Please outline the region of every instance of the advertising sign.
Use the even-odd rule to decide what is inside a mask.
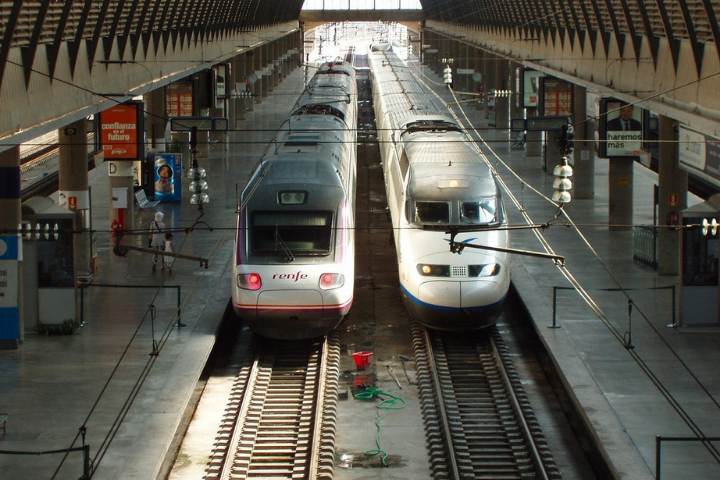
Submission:
[[[679,128],[678,139],[678,152],[680,165],[690,171],[703,173],[708,177],[707,179],[716,185],[720,185],[720,139],[707,136],[689,129],[681,125]]]
[[[540,98],[540,116],[545,117],[569,117],[573,115],[573,85],[562,80],[544,76],[539,79],[541,95]]]
[[[537,108],[539,103],[540,78],[544,76],[542,72],[534,70],[526,69],[523,72],[523,81],[522,85],[523,97],[523,106],[526,108]]]
[[[171,117],[186,116],[193,116],[193,105],[192,82],[188,81],[178,81],[166,87],[166,114]]]
[[[172,153],[155,154],[153,163],[154,175],[154,185],[155,199],[164,202],[177,202],[181,201],[182,193],[181,183],[182,175],[182,164],[180,155]]]
[[[13,341],[19,339],[18,279],[19,240],[17,235],[8,235],[6,236],[0,236],[0,340],[8,340]]]
[[[639,157],[642,151],[643,139],[643,131],[642,124],[643,110],[621,101],[609,98],[601,100],[600,111],[601,123],[600,154],[605,157]]]
[[[101,142],[104,158],[108,160],[136,160],[143,155],[143,143],[142,102],[130,102],[116,105],[100,113]]]
[[[219,108],[223,106],[223,100],[227,98],[228,96],[227,90],[228,86],[227,80],[228,72],[227,64],[222,63],[213,67],[213,73],[215,89],[215,98],[216,108]]]

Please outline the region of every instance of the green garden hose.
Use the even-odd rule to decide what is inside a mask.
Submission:
[[[376,387],[364,387],[366,388],[353,393],[353,397],[357,400],[366,401],[371,401],[377,399],[381,400],[376,406],[378,413],[375,420],[376,432],[375,442],[376,448],[363,452],[368,457],[372,457],[379,456],[383,466],[387,466],[388,452],[382,448],[381,443],[382,421],[384,417],[394,410],[399,410],[405,407],[407,404],[405,400],[382,390]],[[384,414],[379,413],[384,410]]]

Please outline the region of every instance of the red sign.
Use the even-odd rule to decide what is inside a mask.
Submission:
[[[75,196],[71,196],[69,197],[68,198],[68,207],[73,210],[77,209],[77,197]]]
[[[176,82],[166,87],[166,112],[169,117],[188,117],[193,115],[192,82]]]
[[[543,116],[551,117],[555,117],[559,116],[566,117],[573,115],[573,85],[558,79],[544,77],[541,79],[542,85],[542,94]]]
[[[138,160],[138,112],[136,104],[119,104],[100,113],[101,141],[105,160]]]
[[[669,206],[672,208],[676,208],[678,205],[678,194],[673,192],[669,194]]]

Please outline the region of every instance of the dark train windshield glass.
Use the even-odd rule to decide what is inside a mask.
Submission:
[[[252,228],[250,234],[250,240],[253,254],[260,255],[278,255],[287,257],[300,256],[323,256],[331,253],[332,224],[332,212],[314,211],[282,212],[266,211],[264,212],[255,212],[252,217]]]
[[[419,223],[440,224],[449,224],[450,214],[449,204],[445,202],[416,202],[415,206],[416,208],[416,218]]]
[[[480,224],[488,224],[497,223],[497,199],[494,197],[487,197],[478,201],[466,202],[462,202],[460,211],[461,215],[461,219],[463,223]]]

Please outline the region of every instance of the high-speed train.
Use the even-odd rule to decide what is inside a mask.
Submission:
[[[446,105],[439,101],[413,75],[406,64],[393,51],[375,51],[370,54],[374,103],[388,203],[393,227],[402,297],[411,315],[428,327],[446,330],[483,328],[494,324],[509,289],[510,273],[508,253],[484,249],[464,248],[459,255],[450,251],[450,236],[446,233],[454,228],[459,232],[454,240],[468,245],[508,247],[508,231],[497,228],[507,224],[499,188],[490,170],[470,144],[470,139],[453,118]]]
[[[354,235],[356,175],[356,82],[354,69],[349,63],[338,61],[321,65],[294,107],[288,119],[262,159],[241,195],[238,215],[232,286],[233,305],[236,313],[248,322],[253,331],[263,336],[288,339],[309,338],[326,334],[349,312],[353,298],[354,276]]]

